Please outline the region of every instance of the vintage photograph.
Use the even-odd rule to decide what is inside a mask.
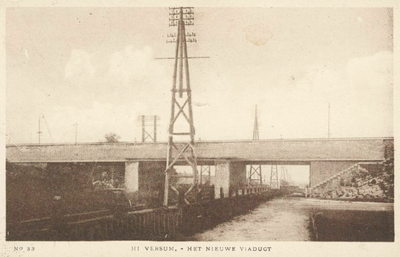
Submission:
[[[8,242],[78,241],[249,242],[297,241],[342,242],[395,242],[394,209],[394,73],[393,8],[299,7],[195,7],[185,6],[155,7],[16,7],[5,9],[6,98],[5,194],[6,220],[5,236]]]

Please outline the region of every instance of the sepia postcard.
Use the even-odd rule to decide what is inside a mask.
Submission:
[[[398,39],[399,1],[256,1],[252,2],[204,1],[24,1],[10,0],[2,2],[1,103],[1,157],[4,161],[1,200],[1,256],[136,256],[170,255],[279,256],[393,256],[399,252],[397,208],[398,202],[397,153],[399,76]]]

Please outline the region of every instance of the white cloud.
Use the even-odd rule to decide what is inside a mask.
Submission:
[[[135,81],[144,83],[147,82],[153,78],[156,78],[164,74],[163,68],[159,64],[155,62],[152,47],[146,46],[142,49],[134,49],[133,45],[129,45],[122,51],[116,52],[111,55],[109,62],[109,68],[108,75],[110,80],[124,84],[128,84]]]
[[[298,80],[295,84],[296,89],[297,93],[316,94],[316,97],[323,98],[329,101],[333,100],[347,91],[348,93],[348,85],[344,79],[344,76],[343,72],[337,70],[325,68],[324,66],[313,66],[306,71],[304,76]]]
[[[70,81],[82,81],[87,79],[93,77],[95,70],[91,62],[91,55],[87,52],[83,50],[76,50],[76,49],[71,51],[71,55],[70,58],[66,64],[65,71],[65,78]]]
[[[355,90],[366,91],[370,93],[383,92],[387,94],[391,92],[393,88],[393,53],[388,51],[382,51],[370,56],[364,57],[351,59],[347,64],[346,68],[349,79],[350,79],[351,85]]]

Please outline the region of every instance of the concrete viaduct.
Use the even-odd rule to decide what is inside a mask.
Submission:
[[[393,138],[339,138],[335,139],[290,139],[247,141],[196,141],[196,148],[198,159],[198,165],[215,165],[215,182],[216,198],[219,198],[220,190],[222,186],[224,194],[228,194],[229,188],[246,184],[246,165],[255,164],[269,165],[273,164],[280,165],[310,165],[310,183],[311,187],[347,168],[359,162],[380,162],[389,158],[393,158]],[[12,163],[109,163],[124,163],[125,171],[125,191],[130,192],[140,191],[141,180],[153,181],[162,177],[166,165],[167,143],[86,143],[82,144],[56,144],[6,145],[6,160]]]

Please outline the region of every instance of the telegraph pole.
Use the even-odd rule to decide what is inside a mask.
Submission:
[[[73,124],[75,125],[75,144],[77,144],[77,125],[78,127],[77,123]]]
[[[259,140],[259,134],[258,121],[257,106],[256,104],[255,109],[255,117],[254,121],[253,136],[253,140]]]
[[[145,116],[143,115],[141,116],[142,122],[142,142],[145,142],[145,138],[146,140],[145,135],[146,131],[145,130]]]
[[[157,142],[157,117],[158,116],[154,115],[153,126],[154,124],[153,133],[153,138],[154,142]]]
[[[328,108],[328,140],[330,137],[330,103],[329,101]]]
[[[41,144],[41,132],[42,134],[41,129],[41,115],[39,115],[38,126],[38,133],[37,131],[38,135],[38,143]]]
[[[170,187],[174,192],[179,192],[174,186],[169,184],[169,177],[177,161],[182,161],[191,166],[193,175],[193,182],[188,191],[184,194],[184,198],[187,203],[186,196],[194,189],[198,190],[197,157],[194,144],[195,132],[193,118],[191,89],[187,49],[187,42],[196,42],[194,38],[195,33],[186,33],[185,26],[189,26],[194,25],[194,16],[193,7],[174,7],[169,9],[169,26],[177,26],[177,34],[171,34],[167,36],[171,38],[167,43],[176,43],[174,68],[172,85],[171,112],[170,121],[168,131],[168,141],[167,162],[165,172],[164,199],[163,205],[168,206],[168,195]],[[185,120],[188,126],[186,131],[178,132],[174,131],[174,126],[178,118]],[[181,139],[185,143],[175,144],[175,138]],[[177,89],[177,78],[179,84]],[[175,107],[179,110],[176,112]]]

